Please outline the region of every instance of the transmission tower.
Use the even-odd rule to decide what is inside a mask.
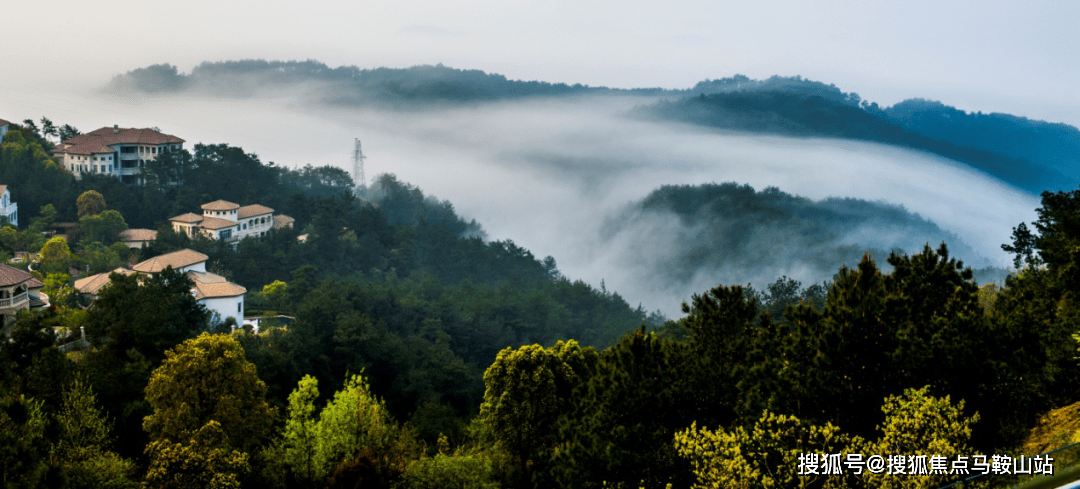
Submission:
[[[361,142],[357,137],[355,140],[355,147],[353,159],[353,175],[354,183],[358,186],[366,186],[366,182],[363,162],[366,157],[362,153],[361,146]]]

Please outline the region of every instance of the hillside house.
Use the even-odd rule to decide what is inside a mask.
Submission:
[[[12,201],[10,191],[7,185],[0,185],[0,219],[6,220],[6,223],[14,227],[18,227],[18,204]]]
[[[14,319],[18,311],[43,308],[49,306],[49,297],[41,292],[44,284],[25,271],[5,265],[0,264],[0,313],[3,325],[6,325]]]
[[[149,275],[159,273],[170,267],[175,270],[183,272],[193,283],[192,293],[198,302],[216,315],[218,321],[222,322],[231,317],[235,320],[237,325],[242,325],[244,320],[244,296],[247,288],[231,282],[219,275],[205,271],[207,255],[188,249],[184,249],[149,259],[133,266],[131,270],[120,268],[113,271],[86,277],[75,281],[75,288],[81,293],[93,300],[97,298],[99,291],[110,282],[109,277],[111,273],[119,273],[127,275],[138,273]]]
[[[245,206],[222,200],[201,205],[202,214],[186,213],[169,219],[174,231],[192,237],[202,235],[215,240],[225,240],[231,242],[238,242],[246,237],[262,237],[271,229],[292,226],[293,218],[281,215],[275,216],[273,209],[257,204]]]
[[[2,119],[0,119],[0,143],[2,143],[5,135],[10,129],[10,122]]]
[[[106,127],[60,142],[52,154],[60,165],[78,177],[86,173],[104,174],[118,177],[125,183],[143,183],[142,173],[147,162],[156,159],[159,154],[181,151],[184,140],[174,136],[165,134],[153,129],[120,128],[114,125],[112,128]]]

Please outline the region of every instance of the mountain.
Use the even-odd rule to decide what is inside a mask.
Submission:
[[[772,186],[759,191],[750,186],[730,183],[662,186],[608,219],[602,237],[605,246],[620,249],[620,262],[629,267],[640,267],[639,275],[651,277],[661,287],[683,287],[693,282],[693,277],[704,275],[714,282],[719,279],[723,283],[768,283],[773,278],[787,275],[808,284],[828,279],[842,265],[854,266],[868,252],[882,265],[890,251],[916,253],[928,245],[935,249],[944,241],[951,255],[976,261],[970,265],[985,266],[977,252],[952,233],[898,205],[850,198],[829,198],[818,201],[786,193]],[[976,272],[979,281],[1001,281],[1005,271],[987,267]]]
[[[346,106],[376,106],[402,108],[431,105],[518,99],[530,97],[609,93],[660,93],[657,89],[631,91],[548,82],[508,80],[505,76],[476,70],[462,70],[439,65],[421,65],[402,69],[386,68],[363,69],[353,66],[333,68],[316,61],[285,61],[242,60],[238,61],[205,62],[197,66],[188,74],[180,74],[175,66],[162,64],[137,69],[115,77],[106,87],[106,91],[119,92],[135,91],[150,94],[193,92],[232,97],[249,97],[269,90],[307,86],[305,95],[321,103]]]
[[[860,140],[922,150],[964,163],[1022,189],[1037,193],[1047,189],[1060,190],[1075,188],[1080,174],[1074,169],[1069,176],[1058,168],[1073,168],[1068,163],[1070,156],[1066,151],[1040,152],[1034,148],[1043,144],[1042,139],[1053,139],[1057,148],[1080,145],[1080,132],[1070,126],[1042,124],[1056,129],[1060,126],[1074,130],[1071,138],[1068,130],[1059,130],[1045,138],[1029,124],[1017,123],[1027,119],[1001,117],[985,120],[939,104],[936,110],[911,110],[912,103],[898,104],[897,108],[881,109],[875,104],[862,102],[857,95],[822,90],[822,84],[809,84],[810,91],[797,84],[748,83],[713,85],[722,91],[680,98],[673,101],[664,100],[637,108],[633,113],[645,119],[682,122],[728,130],[806,137],[823,137]],[[1026,139],[1007,144],[995,143],[995,139],[1009,140],[1013,133],[1026,135]],[[964,114],[953,121],[940,115],[946,112]],[[982,126],[994,129],[980,131]]]

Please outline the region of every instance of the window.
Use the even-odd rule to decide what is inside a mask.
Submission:
[[[242,305],[243,304],[239,303],[237,305],[237,313],[242,313]]]
[[[231,238],[232,234],[231,231],[233,230],[223,230],[225,231],[221,231],[219,235],[220,239],[227,239]]]
[[[246,230],[247,228],[247,224],[243,224],[242,227],[243,230]]]

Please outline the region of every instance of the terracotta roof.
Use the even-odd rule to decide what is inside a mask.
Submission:
[[[119,233],[120,240],[125,242],[138,241],[155,241],[157,236],[157,231],[149,229],[136,228],[134,229],[128,229]]]
[[[1,119],[0,120],[0,126],[2,126],[10,123],[11,122]]]
[[[201,222],[204,218],[204,216],[198,214],[190,213],[191,212],[177,216],[167,219],[170,221],[175,221],[189,223],[197,223]]]
[[[27,282],[28,287],[31,288],[42,288],[45,286],[44,285],[41,281],[34,277],[30,277],[32,278]]]
[[[92,141],[82,144],[60,144],[53,150],[53,154],[70,154],[85,155],[104,154],[115,153],[114,148]]]
[[[110,272],[102,273],[78,279],[74,283],[75,289],[82,293],[96,295],[98,291],[111,282],[109,278],[112,273],[118,273],[124,275],[130,275],[135,273],[134,271],[121,267]]]
[[[122,144],[140,144],[151,145],[183,143],[182,139],[155,131],[151,129],[119,128],[104,127],[100,129],[65,140],[54,149],[53,154],[72,154],[87,155],[109,153],[116,151],[112,146]]]
[[[244,287],[227,281],[224,277],[208,272],[192,272],[187,272],[187,277],[193,281],[195,285],[195,298],[198,300],[209,298],[232,297],[243,295],[247,291]]]
[[[238,226],[238,223],[230,220],[213,217],[204,217],[202,222],[198,226],[202,228],[212,230],[225,229],[223,228]]]
[[[0,286],[10,286],[25,282],[33,278],[29,273],[6,265],[0,264]]]
[[[238,218],[242,219],[266,214],[272,213],[273,209],[257,204],[245,206],[238,208]]]
[[[292,227],[295,219],[285,215],[274,215],[273,218],[273,229],[280,229],[288,227]]]
[[[0,185],[0,195],[7,191],[7,185]]]
[[[158,273],[170,266],[174,269],[178,269],[184,267],[194,265],[207,260],[208,256],[190,249],[185,249],[158,256],[147,260],[133,266],[134,271],[149,273]]]
[[[213,211],[224,211],[235,210],[239,208],[239,205],[234,203],[222,200],[218,200],[202,205],[201,207],[204,211],[208,210]]]
[[[101,140],[100,144],[108,145],[117,144],[142,144],[149,145],[183,143],[183,139],[147,128],[140,129],[136,128],[124,128],[104,127],[64,141],[66,144],[70,141],[79,141],[73,144],[79,144],[83,141],[95,139]]]

